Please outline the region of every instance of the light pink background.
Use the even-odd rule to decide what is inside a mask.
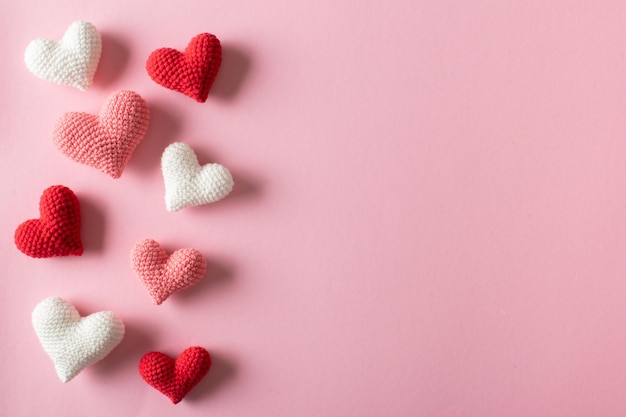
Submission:
[[[0,7],[0,112],[2,123],[0,178],[0,254],[2,260],[0,302],[0,416],[270,416],[274,417],[419,416],[626,416],[626,9],[625,1],[572,0],[466,1],[363,0],[173,1],[67,1],[50,2],[4,1]],[[137,90],[153,109],[150,130],[119,181],[63,157],[51,142],[51,127],[67,110],[97,113],[106,96],[121,88]],[[42,299],[56,294],[74,303],[83,314],[110,308],[127,323],[127,336],[111,355],[64,385],[36,339],[30,322],[31,310]],[[85,93],[36,79],[23,65],[23,51],[30,40],[40,37],[59,39],[72,20],[91,20],[103,34],[103,55],[93,88]],[[14,248],[13,231],[20,222],[36,216],[40,192],[54,183],[71,187],[82,201],[86,252],[81,258],[34,260]],[[166,213],[159,162],[162,150],[173,141],[185,141],[197,149],[201,162],[219,162],[232,169],[237,187],[228,199],[210,206]],[[153,84],[143,69],[148,54],[160,46],[183,48],[193,35],[207,31],[218,35],[224,46],[224,62],[207,103],[202,104]],[[129,266],[131,245],[150,236],[169,248],[195,247],[207,255],[211,268],[201,284],[155,307]],[[195,343],[213,353],[213,370],[177,407],[142,381],[136,369],[141,354],[156,349],[172,355]]]

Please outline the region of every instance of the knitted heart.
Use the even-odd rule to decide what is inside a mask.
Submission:
[[[35,332],[41,343],[45,352],[49,355],[53,362],[57,373],[62,382],[68,382],[86,367],[99,361],[109,354],[122,340],[125,330],[122,320],[111,311],[103,311],[82,317],[71,304],[58,297],[52,297],[44,300],[36,306],[32,314],[32,322]]]
[[[71,24],[59,42],[46,39],[37,39],[30,42],[25,51],[25,64],[32,73],[41,78],[59,84],[75,87],[83,91],[90,87],[99,62],[102,47],[100,35],[93,24],[83,21],[78,21]]]
[[[83,254],[83,246],[80,235],[81,221],[79,200],[73,192],[65,186],[58,185],[47,188],[43,193],[40,199],[40,218],[26,221],[18,226],[14,235],[15,245],[19,250],[30,257],[43,258],[74,255],[79,256]]]
[[[219,69],[222,59],[222,52],[220,42],[216,36],[208,33],[203,33],[196,36],[191,40],[183,53],[171,48],[163,48],[152,51],[146,63],[146,69],[150,77],[157,83],[169,89],[180,92],[200,102],[205,102]]]
[[[194,386],[198,384],[209,371],[211,364],[211,358],[208,351],[200,346],[186,348],[175,360],[164,354],[159,352],[148,352],[140,359],[139,366],[139,372],[142,378],[150,385],[168,397],[175,404],[179,403],[191,390]]]
[[[131,253],[131,261],[133,268],[149,292],[155,304],[159,305],[172,294],[194,285],[203,277],[207,266],[206,260],[200,252],[194,249],[179,249],[169,256],[157,241],[150,239],[145,239],[134,246]]]
[[[133,152],[146,133],[149,121],[149,110],[147,104],[140,95],[132,91],[122,90],[112,94],[105,103],[99,116],[83,113],[72,112],[64,114],[58,121],[54,129],[53,139],[57,147],[67,156],[76,161],[99,169],[114,178],[120,177]]]
[[[161,163],[164,180],[166,209],[170,212],[174,212],[186,207],[201,205],[218,201],[230,193],[234,185],[233,179],[228,169],[218,164],[208,164],[200,166],[194,151],[189,145],[179,142],[169,144],[163,153]]]

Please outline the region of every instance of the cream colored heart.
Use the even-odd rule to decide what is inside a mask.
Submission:
[[[194,151],[189,145],[179,142],[169,144],[163,153],[161,163],[164,180],[166,209],[170,212],[174,212],[186,207],[201,205],[218,201],[230,193],[234,185],[233,179],[228,169],[220,164],[208,164],[201,166],[198,161]]]
[[[86,367],[103,359],[120,343],[124,335],[125,328],[121,319],[112,312],[104,311],[81,317],[77,310],[69,303],[58,297],[52,297],[44,300],[37,305],[32,314],[32,321],[35,332],[40,341],[45,352],[49,355],[53,362],[58,376],[63,383],[68,382]]]
[[[41,78],[52,82],[77,88],[83,91],[87,90],[91,84],[99,62],[102,48],[101,36],[93,24],[83,21],[78,21],[71,24],[60,41],[45,39],[37,39],[30,42],[25,51],[25,64],[32,73]]]

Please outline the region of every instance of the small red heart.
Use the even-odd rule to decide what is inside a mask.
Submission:
[[[159,352],[148,352],[140,359],[139,366],[139,372],[142,378],[150,385],[171,399],[174,404],[178,403],[190,392],[193,387],[197,385],[208,372],[211,365],[211,358],[208,351],[201,347],[196,346],[185,349],[175,360],[164,354]]]
[[[110,95],[103,106],[99,115],[77,112],[66,113],[57,121],[53,134],[53,140],[58,148],[67,156],[76,161],[99,169],[113,178],[119,178],[136,147],[144,137],[147,131],[149,122],[149,109],[144,99],[134,91],[126,90],[120,90]]]
[[[160,48],[151,53],[146,63],[146,69],[150,77],[157,83],[169,89],[180,92],[202,103],[206,101],[211,87],[215,79],[222,61],[222,51],[219,39],[214,35],[207,33],[203,33],[194,37],[183,52],[170,48]]]
[[[73,191],[64,186],[58,185],[47,188],[43,193],[40,200],[40,218],[26,221],[18,226],[15,232],[14,238],[17,248],[26,255],[36,258],[43,258],[74,255],[79,256],[84,252],[80,234],[81,222],[79,201]]]

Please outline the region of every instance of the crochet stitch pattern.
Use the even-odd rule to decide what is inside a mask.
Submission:
[[[138,366],[141,377],[150,385],[168,397],[175,404],[179,403],[202,379],[208,372],[211,366],[211,358],[209,352],[205,349],[198,346],[186,348],[175,360],[164,354],[159,352],[148,352],[141,358]]]
[[[58,297],[50,297],[40,302],[32,312],[32,322],[35,332],[41,343],[44,350],[53,361],[57,374],[61,381],[65,383],[69,381],[85,368],[103,359],[121,342],[125,332],[125,327],[121,319],[112,312],[104,311],[91,314],[82,318],[73,305]]]
[[[127,90],[121,90],[110,95],[103,107],[99,116],[83,113],[72,112],[64,114],[57,122],[53,134],[53,140],[58,149],[70,158],[78,162],[97,168],[113,178],[119,178],[136,147],[146,134],[149,122],[149,110],[147,104],[140,95],[135,92]]]
[[[232,176],[227,168],[218,164],[208,164],[200,166],[194,151],[189,145],[179,142],[171,143],[164,151],[161,160],[162,172],[164,180],[166,209],[172,213],[186,207],[202,205],[218,201],[227,196],[235,186]]]
[[[80,233],[81,229],[80,203],[73,191],[63,185],[56,185],[44,190],[39,203],[40,218],[26,221],[18,226],[15,232],[14,239],[16,247],[26,255],[36,258],[46,258],[58,256],[67,256],[71,255],[80,256],[83,252],[83,246]]]
[[[24,60],[27,67],[32,73],[38,77],[55,83],[75,87],[84,92],[90,87],[100,59],[102,47],[101,36],[93,24],[83,21],[76,21],[70,25],[59,42],[46,39],[37,39],[30,42],[25,51]]]
[[[194,37],[183,52],[170,48],[161,48],[152,52],[146,61],[146,69],[150,77],[157,83],[169,89],[180,92],[201,103],[206,102],[210,90],[219,70],[222,60],[222,49],[219,39],[214,35],[207,33],[203,33]]]
[[[191,248],[178,250],[169,256],[159,243],[152,239],[145,239],[134,246],[131,252],[131,262],[134,270],[144,285],[148,290],[155,304],[159,305],[175,292],[180,291],[195,284],[204,276],[207,265],[205,258],[199,251]]]

